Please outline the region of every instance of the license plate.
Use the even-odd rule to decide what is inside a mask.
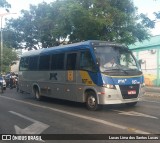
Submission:
[[[128,90],[128,95],[131,95],[136,94],[136,90]]]

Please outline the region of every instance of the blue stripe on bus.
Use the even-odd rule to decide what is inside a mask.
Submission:
[[[100,72],[92,72],[88,71],[88,73],[94,83],[95,84],[99,86],[102,86],[103,85],[102,76]]]
[[[129,77],[130,76],[123,77],[125,76],[119,77],[111,77],[103,75],[102,74],[103,83],[106,84],[120,85],[124,85],[139,84],[144,83],[144,78],[141,74],[141,76],[137,76],[136,78],[136,76],[132,77],[133,76]]]
[[[143,75],[137,76],[120,76],[116,77],[112,76],[108,76],[104,75],[99,72],[95,73],[93,72],[89,72],[88,70],[88,73],[91,79],[94,83],[95,84],[99,86],[102,86],[104,84],[121,85],[127,85],[136,84],[140,84],[144,83],[144,79]]]

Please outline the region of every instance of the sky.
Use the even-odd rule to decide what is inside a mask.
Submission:
[[[138,7],[138,12],[141,13],[147,14],[150,19],[154,20],[155,18],[154,14],[153,13],[153,12],[157,12],[160,11],[160,0],[133,0],[136,7]],[[151,31],[152,33],[152,35],[160,35],[160,20],[156,22],[156,27]]]
[[[153,14],[153,12],[158,11],[156,12],[160,11],[160,0],[133,0],[134,3],[137,8],[138,6],[138,13],[142,13],[147,14],[149,18],[153,19],[155,18]],[[25,10],[29,9],[29,5],[31,4],[36,5],[39,3],[44,2],[42,1],[49,3],[55,1],[53,0],[6,0],[7,2],[11,4],[12,8],[10,10],[11,13],[18,13],[16,14],[12,14],[5,16],[5,18],[8,17],[6,18],[14,17],[12,18],[16,17],[15,18],[19,16],[21,8],[22,9],[27,9]],[[160,19],[159,22],[156,23],[156,28],[151,31],[152,35],[160,35]],[[0,14],[5,12],[5,11],[0,9]]]

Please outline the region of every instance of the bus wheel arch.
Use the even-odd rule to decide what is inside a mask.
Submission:
[[[96,92],[92,89],[88,89],[86,90],[85,91],[85,101],[87,109],[93,111],[100,109],[100,105],[98,103],[98,98]]]
[[[40,91],[39,86],[35,84],[34,86],[33,84],[33,93],[35,97],[37,100],[41,100],[42,98],[41,94],[40,96]]]

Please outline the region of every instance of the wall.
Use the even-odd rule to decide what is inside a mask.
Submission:
[[[160,86],[160,35],[158,35],[150,38],[150,40],[147,40],[143,41],[143,43],[138,42],[134,45],[129,46],[130,50],[131,49],[138,60],[142,60],[141,68],[143,72],[145,80],[145,84],[149,86]]]
[[[140,51],[136,53],[135,51],[134,54],[135,55],[136,55],[139,57],[137,58],[142,60],[141,67],[142,70],[144,75],[145,80],[145,84],[148,86],[157,86],[159,85],[158,80],[158,67],[157,69],[158,60],[157,62],[158,54],[159,50],[157,49],[152,49],[150,50]]]

